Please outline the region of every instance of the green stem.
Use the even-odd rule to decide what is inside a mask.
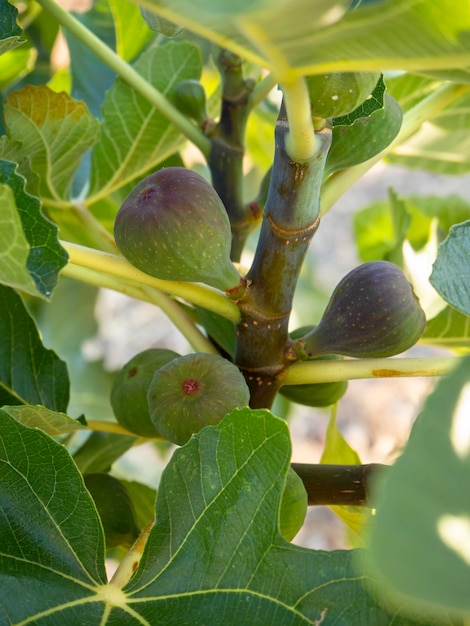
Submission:
[[[470,85],[446,83],[417,104],[404,115],[401,129],[394,141],[383,151],[371,159],[356,166],[338,172],[329,177],[323,185],[321,208],[322,215],[327,213],[345,192],[378,162],[388,154],[392,153],[395,148],[402,144],[416,132],[424,122],[431,119],[446,107],[470,89]]]
[[[293,81],[280,83],[283,91],[283,97],[289,125],[289,132],[285,139],[285,145],[288,155],[295,161],[301,163],[310,161],[320,147],[313,126],[310,99],[306,82],[304,78],[300,76]]]
[[[68,242],[60,241],[61,245],[69,255],[69,265],[74,266],[75,277],[80,280],[80,268],[90,270],[103,276],[101,286],[105,286],[104,281],[108,281],[107,276],[114,279],[117,287],[121,281],[127,283],[128,287],[135,287],[144,288],[149,287],[170,295],[181,298],[191,303],[214,312],[236,323],[240,320],[240,313],[237,305],[221,292],[209,286],[197,283],[190,283],[157,279],[138,270],[122,257],[82,246]],[[67,265],[61,273],[71,275]]]
[[[344,381],[356,379],[399,377],[431,377],[447,375],[460,361],[460,357],[435,357],[419,358],[412,357],[404,358],[382,358],[306,361],[293,364],[285,372],[282,378],[282,385],[293,385]]]
[[[276,78],[270,73],[255,85],[249,97],[248,101],[248,105],[250,109],[254,108],[264,100],[275,86],[277,82]]]
[[[98,56],[104,62],[157,109],[183,133],[205,156],[209,155],[211,144],[209,139],[156,89],[149,83],[131,66],[126,62],[82,24],[72,15],[62,8],[53,0],[38,0],[40,4],[52,15],[56,18],[58,22]]]
[[[61,272],[64,276],[99,287],[110,289],[126,295],[132,298],[150,303],[159,307],[182,334],[196,352],[218,353],[210,341],[200,331],[189,316],[182,308],[182,306],[170,297],[157,289],[129,284],[121,279],[94,270],[69,263]]]

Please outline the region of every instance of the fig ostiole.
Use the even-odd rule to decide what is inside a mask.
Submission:
[[[133,265],[142,271],[159,279],[178,281],[201,282],[225,291],[232,291],[240,285],[241,277],[230,259],[231,239],[231,229],[228,215],[220,198],[212,186],[200,174],[182,167],[169,167],[157,171],[139,182],[124,201],[117,214],[114,229],[116,243],[123,256]]]
[[[147,391],[155,373],[158,369],[181,355],[171,350],[156,348],[152,348],[139,353],[129,360],[115,376],[111,391],[110,401],[117,421],[129,431],[143,437],[151,438],[162,437],[156,429],[150,417],[147,401]]]
[[[361,358],[389,357],[401,353],[410,348],[418,341],[425,329],[426,318],[412,287],[401,269],[396,265],[387,261],[370,261],[355,268],[344,277],[335,288],[319,324],[302,338],[293,343],[292,350],[302,355],[313,356],[332,354]]]
[[[248,387],[243,376],[237,367],[221,356],[201,353],[186,355],[173,360],[156,372],[149,387],[147,397],[151,419],[156,429],[170,441],[180,446],[188,441],[192,435],[206,426],[219,423],[223,417],[236,408],[248,406],[250,396]]]
[[[306,81],[310,99],[312,112],[315,117],[326,118],[338,117],[349,114],[365,101],[374,89],[380,77],[380,72],[341,72],[307,76]]]

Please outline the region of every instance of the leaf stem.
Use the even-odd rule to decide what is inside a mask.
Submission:
[[[319,148],[319,143],[315,134],[312,119],[310,99],[306,82],[302,75],[290,81],[285,81],[281,83],[282,90],[289,128],[289,133],[285,140],[285,144],[286,150],[292,160],[301,163],[308,161],[315,155]]]
[[[118,287],[120,282],[127,282],[127,288],[151,288],[182,299],[216,313],[236,323],[240,320],[240,313],[237,305],[229,300],[227,296],[218,290],[203,284],[178,281],[170,281],[158,279],[144,273],[134,267],[122,257],[68,242],[60,241],[61,245],[69,255],[69,264],[61,271],[66,275],[74,274],[74,278],[80,279],[80,268],[90,270],[103,275],[101,286],[107,286],[111,284],[107,276],[115,279],[112,289],[127,293]],[[142,299],[148,301],[148,294]],[[71,271],[69,265],[76,267]]]
[[[91,50],[106,64],[166,117],[170,121],[201,151],[204,156],[208,155],[212,144],[207,137],[162,94],[149,83],[131,66],[82,24],[76,18],[61,7],[53,0],[39,0],[39,4],[43,6],[48,12],[56,18],[59,23]]]
[[[252,91],[248,100],[248,108],[253,109],[265,99],[276,84],[277,82],[276,78],[270,73],[255,85]]]
[[[424,122],[431,119],[446,107],[470,89],[470,85],[464,84],[446,83],[440,87],[404,114],[402,126],[397,136],[391,144],[384,150],[371,159],[358,165],[338,172],[329,177],[322,186],[321,203],[321,215],[326,214],[345,192],[378,162],[394,150],[398,146],[403,143],[418,130]]]
[[[404,358],[379,358],[312,361],[295,363],[286,370],[282,380],[282,385],[290,385],[332,382],[359,379],[397,377],[430,377],[446,375],[459,363],[460,357],[412,357]]]

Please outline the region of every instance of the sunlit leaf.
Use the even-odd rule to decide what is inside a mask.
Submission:
[[[402,607],[405,600],[411,607],[421,611],[424,605],[438,618],[447,611],[462,616],[470,614],[470,597],[468,593],[470,577],[470,501],[468,497],[468,485],[470,480],[468,412],[470,396],[470,358],[466,357],[450,376],[438,383],[435,390],[427,399],[423,411],[416,421],[410,438],[402,454],[380,484],[380,490],[375,499],[377,514],[371,523],[369,562],[372,570],[388,587],[392,604]]]
[[[6,405],[2,407],[2,411],[6,413],[22,424],[32,428],[38,428],[50,435],[54,436],[85,429],[86,425],[79,420],[71,418],[64,413],[53,411],[43,406],[38,405],[34,406],[30,405],[14,405],[10,406]]]
[[[103,119],[99,141],[92,151],[90,203],[113,192],[157,165],[176,151],[184,142],[182,135],[165,117],[123,81],[119,78],[108,93],[102,111]],[[171,99],[171,92],[175,84],[185,78],[199,78],[202,64],[199,49],[194,45],[184,42],[171,42],[163,46],[154,48],[141,55],[135,65],[135,69],[155,87]]]
[[[457,12],[452,0],[434,0],[431,6],[427,0],[385,0],[381,2],[363,3],[353,10],[347,11],[350,3],[345,1],[309,0],[279,0],[275,2],[233,3],[210,0],[198,2],[187,0],[145,0],[144,4],[162,16],[204,36],[261,66],[267,66],[282,79],[291,75],[293,70],[306,74],[340,71],[364,71],[389,69],[428,70],[470,67],[470,55],[467,34],[470,28],[470,6],[467,0],[459,5]]]
[[[151,39],[153,34],[143,17],[138,7],[128,0],[108,0],[110,8],[113,14],[116,34],[116,48],[120,57],[129,62],[133,61]]]
[[[75,101],[67,94],[54,92],[44,85],[36,87],[28,85],[18,91],[12,92],[4,102],[5,123],[11,140],[20,141],[22,146],[21,154],[29,159],[33,171],[40,177],[39,194],[44,204],[61,204],[69,198],[69,193],[73,177],[85,152],[96,140],[99,123],[90,114],[83,102]]]

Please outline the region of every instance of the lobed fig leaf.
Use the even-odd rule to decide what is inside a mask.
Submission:
[[[179,445],[186,443],[192,435],[205,426],[216,424],[228,413],[234,409],[247,406],[249,402],[249,390],[244,378],[236,366],[221,356],[202,353],[196,353],[183,356],[173,360],[156,372],[148,390],[148,403],[153,424],[160,433],[169,440]]]
[[[107,549],[122,546],[128,548],[132,545],[141,532],[137,524],[134,507],[128,491],[118,479],[106,473],[91,473],[84,476],[85,485],[92,496],[101,519],[106,540]]]
[[[380,72],[341,72],[307,76],[306,79],[313,116],[323,118],[339,117],[350,113],[366,100],[374,89],[380,77]]]
[[[426,318],[412,287],[399,267],[387,261],[370,261],[357,267],[347,274],[335,288],[320,323],[309,333],[293,346],[294,351],[309,356],[317,356],[325,354],[338,354],[346,356],[363,358],[372,357],[386,357],[401,353],[414,345],[425,330]]]
[[[154,438],[162,436],[156,430],[150,417],[147,401],[147,392],[155,371],[181,355],[170,350],[154,348],[146,350],[136,355],[122,367],[114,379],[110,398],[112,407],[116,418],[119,423],[131,432],[144,437]]]
[[[308,495],[301,479],[293,469],[289,467],[286,479],[284,490],[281,498],[279,523],[282,536],[288,541],[291,541],[298,533],[304,523],[308,507]]]
[[[168,38],[173,38],[180,34],[185,28],[158,15],[145,7],[141,7],[140,10],[142,16],[145,20],[150,29]]]
[[[230,260],[231,234],[230,224],[224,205],[213,187],[200,174],[181,167],[168,167],[155,172],[139,182],[120,207],[116,218],[114,230],[117,245],[124,257],[137,268],[155,277],[166,280],[202,282],[228,292],[240,284],[240,275]]]

